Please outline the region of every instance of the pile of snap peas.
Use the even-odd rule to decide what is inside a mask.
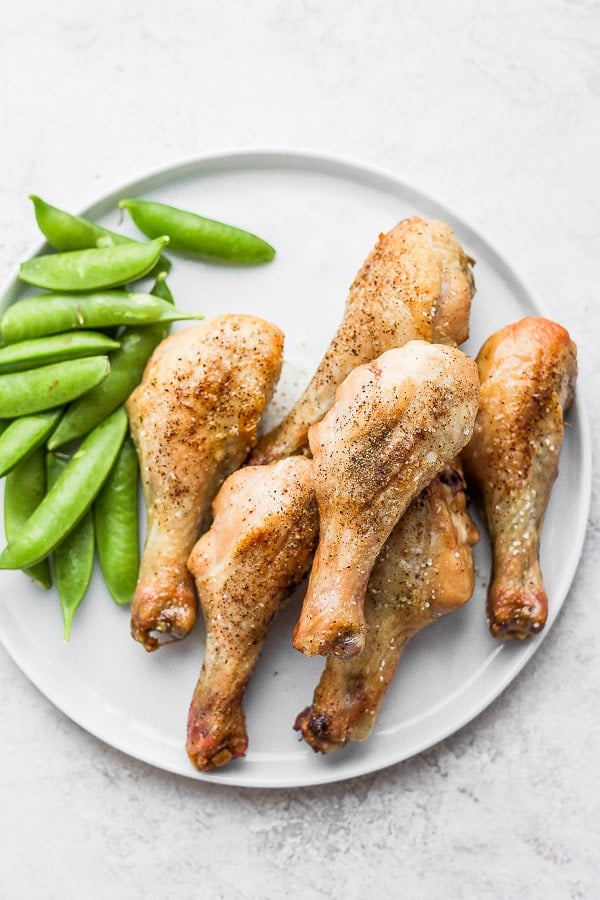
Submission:
[[[62,611],[64,640],[69,640],[74,616],[90,585],[96,552],[108,591],[117,604],[129,604],[137,581],[139,561],[138,515],[139,469],[136,451],[129,433],[125,402],[142,377],[147,361],[174,321],[204,318],[177,308],[166,280],[172,264],[164,255],[166,247],[204,260],[216,259],[245,264],[271,262],[276,251],[257,235],[165,204],[137,199],[123,199],[119,206],[129,211],[135,224],[149,240],[138,241],[61,210],[32,195],[37,224],[55,252],[27,260],[20,266],[19,279],[41,290],[10,305],[0,318],[0,477],[5,476],[4,522],[7,545],[0,554],[0,569],[21,569],[45,589],[56,585]],[[155,280],[151,291],[134,291],[131,286],[150,275]]]

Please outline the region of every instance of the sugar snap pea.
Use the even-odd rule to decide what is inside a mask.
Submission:
[[[92,431],[69,461],[55,483],[35,510],[0,555],[0,569],[24,568],[33,565],[53,551],[90,508],[110,471],[126,434],[128,422],[125,410],[121,407],[113,413]]]
[[[89,509],[81,519],[54,550],[52,556],[54,576],[63,618],[63,638],[66,642],[70,637],[73,620],[76,612],[85,596],[91,580],[93,570],[95,545],[94,538],[94,525],[92,513]],[[47,481],[50,490],[68,464],[67,460],[50,453],[47,456]]]
[[[133,239],[108,229],[82,217],[73,215],[49,204],[33,193],[30,197],[33,203],[36,219],[39,227],[50,245],[59,251],[67,251],[88,249],[98,246],[98,240],[107,239],[114,245],[132,243]]]
[[[40,446],[15,465],[6,478],[4,496],[4,524],[7,540],[11,542],[42,501],[46,491],[46,450]],[[48,558],[44,558],[23,571],[44,588],[49,589],[52,585],[52,577]]]
[[[94,504],[95,534],[99,560],[105,582],[114,601],[118,604],[128,604],[131,600],[137,583],[139,558],[138,505],[138,481],[139,465],[136,451],[131,438],[127,435],[116,460]]]
[[[164,235],[151,241],[143,243],[137,242],[113,246],[71,251],[35,257],[21,264],[18,277],[23,281],[38,287],[59,291],[89,291],[120,286],[143,277],[154,267],[169,239]]]
[[[10,418],[33,413],[63,405],[88,391],[107,377],[111,366],[106,356],[97,356],[88,358],[57,363],[21,372],[9,373],[0,375],[0,416]]]
[[[4,475],[9,471],[21,460],[38,447],[41,446],[56,426],[62,413],[62,408],[51,409],[26,416],[21,416],[13,420],[0,436],[0,477]]]
[[[127,209],[138,228],[148,237],[155,238],[161,235],[168,235],[170,239],[170,249],[205,258],[213,258],[233,262],[255,264],[270,262],[275,254],[275,249],[261,238],[245,230],[158,202],[126,198],[119,201],[119,207]]]
[[[164,325],[151,325],[138,328],[129,328],[124,330],[120,337],[121,347],[110,356],[110,371],[106,379],[76,400],[69,406],[60,422],[48,441],[48,447],[52,450],[86,434],[115,409],[125,401],[141,380],[148,359],[165,334]]]
[[[203,315],[181,311],[160,298],[148,293],[130,293],[122,291],[108,291],[79,295],[57,293],[28,297],[14,303],[6,309],[0,321],[0,335],[5,343],[11,343],[71,330],[108,327],[131,324],[135,325],[191,319],[202,319]]]
[[[133,238],[108,229],[83,217],[74,215],[49,204],[36,195],[30,195],[33,205],[38,226],[50,245],[59,251],[67,251],[88,249],[98,247],[135,243]],[[171,266],[170,261],[162,254],[153,270],[169,272]]]
[[[104,354],[119,347],[119,342],[102,333],[91,331],[78,331],[73,333],[56,334],[51,336],[13,343],[0,348],[0,373],[20,371],[51,363]]]

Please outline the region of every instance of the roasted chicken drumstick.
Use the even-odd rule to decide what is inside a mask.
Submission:
[[[361,655],[346,661],[329,656],[311,705],[297,717],[295,726],[314,750],[326,753],[338,750],[348,742],[364,740],[370,733],[377,719],[381,704],[407,644],[416,633],[443,615],[460,607],[472,597],[474,576],[472,547],[480,537],[466,509],[465,485],[458,467],[447,466],[413,502],[386,541],[372,571],[365,599],[366,639]]]
[[[163,643],[181,638],[192,629],[196,615],[196,599],[193,581],[185,563],[201,531],[209,527],[211,503],[225,477],[243,463],[256,441],[257,424],[280,374],[284,337],[279,328],[257,317],[246,315],[220,315],[199,326],[181,331],[163,341],[150,359],[142,381],[126,403],[132,433],[138,452],[148,519],[147,536],[131,613],[132,636],[151,651]]]
[[[485,342],[477,358],[481,382],[481,403],[472,438],[463,455],[468,480],[481,492],[486,520],[492,543],[493,567],[487,602],[489,628],[494,637],[525,638],[542,630],[546,621],[548,603],[539,566],[539,533],[552,485],[556,476],[563,435],[563,416],[573,399],[577,369],[575,345],[563,327],[542,317],[528,317],[497,332]]]
[[[189,709],[187,751],[193,765],[202,770],[212,769],[244,754],[248,743],[242,703],[246,687],[261,650],[271,620],[282,607],[294,585],[300,581],[310,566],[318,534],[318,516],[312,478],[312,462],[299,456],[261,466],[248,466],[229,476],[213,503],[214,519],[211,529],[200,538],[189,559],[189,567],[196,579],[199,598],[205,617],[207,633],[203,668]]]
[[[361,652],[365,638],[364,597],[371,570],[382,546],[414,497],[457,455],[471,435],[479,397],[479,380],[475,363],[456,348],[412,340],[402,348],[388,351],[377,359],[354,370],[337,389],[332,410],[309,431],[310,448],[313,455],[315,487],[320,517],[320,538],[301,614],[294,633],[294,646],[307,655],[330,654],[346,660]]]
[[[470,304],[474,289],[470,260],[463,251],[450,228],[443,222],[414,217],[402,221],[386,234],[381,235],[377,244],[365,261],[350,289],[343,321],[305,392],[283,421],[260,440],[252,456],[252,462],[260,464],[306,450],[308,427],[321,419],[331,406],[336,388],[356,366],[371,361],[387,350],[401,346],[413,338],[434,342],[460,344],[467,338]]]

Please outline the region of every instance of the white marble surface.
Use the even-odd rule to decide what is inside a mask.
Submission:
[[[218,148],[276,145],[338,153],[384,166],[446,201],[485,230],[579,343],[582,390],[588,395],[594,433],[598,434],[600,379],[597,363],[599,230],[600,6],[595,0],[509,0],[483,5],[475,0],[426,4],[330,0],[157,2],[5,0],[0,7],[0,272],[4,278],[37,239],[26,194],[32,191],[78,209],[107,189],[156,167]],[[559,621],[525,671],[485,713],[453,737],[407,763],[346,783],[310,789],[246,791],[191,781],[162,773],[116,752],[79,729],[48,703],[0,649],[0,897],[357,898],[372,894],[426,898],[597,897],[600,806],[600,662],[596,580],[600,555],[600,507],[597,477],[583,560]]]

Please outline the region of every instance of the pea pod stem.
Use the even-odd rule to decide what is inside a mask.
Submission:
[[[162,203],[140,199],[124,198],[119,203],[119,207],[127,209],[138,228],[148,237],[155,238],[161,235],[168,235],[170,239],[170,249],[203,258],[250,264],[257,264],[269,262],[274,258],[275,252],[274,248],[260,237],[245,230]]]
[[[13,540],[42,501],[46,492],[46,450],[40,445],[18,462],[9,473],[5,481],[4,500],[4,525],[6,537],[9,542]],[[52,586],[51,568],[47,557],[24,569],[25,573],[47,590]]]
[[[96,542],[101,569],[109,592],[116,603],[122,605],[130,603],[137,583],[139,560],[139,537],[138,514],[139,468],[137,453],[129,435],[125,440],[113,467],[94,504],[94,515]]]
[[[12,421],[0,436],[0,477],[6,474],[25,457],[44,443],[56,426],[62,414],[62,408],[39,412],[28,416],[20,416]]]
[[[92,577],[95,545],[94,538],[94,525],[92,513],[88,510],[75,526],[54,549],[52,557],[55,581],[61,607],[63,622],[63,640],[69,640],[75,614],[86,594]],[[52,488],[68,464],[66,460],[49,453],[47,457],[47,472],[48,488]]]
[[[91,331],[79,331],[22,341],[4,346],[0,348],[0,373],[20,371],[67,360],[105,354],[120,347],[119,342],[102,333]]]
[[[55,293],[24,298],[8,307],[0,320],[0,335],[5,343],[12,343],[72,330],[102,328],[124,325],[140,325],[191,319],[203,319],[202,315],[181,311],[159,297],[146,293],[130,293],[122,291],[107,291],[80,295]]]
[[[82,444],[34,512],[0,555],[0,569],[22,568],[34,564],[54,550],[90,508],[111,469],[126,434],[128,423],[125,410],[121,407],[94,429]]]
[[[77,399],[69,406],[60,422],[48,441],[50,451],[86,434],[126,400],[141,380],[147,362],[155,348],[165,335],[165,326],[155,325],[127,329],[120,335],[121,347],[111,355],[109,374],[106,379]]]
[[[162,299],[172,305],[174,305],[174,298],[166,279],[167,279],[167,272],[159,272],[155,279],[155,283],[151,291],[152,295],[156,296]]]
[[[169,240],[168,236],[161,236],[146,243],[134,242],[113,246],[71,251],[35,257],[21,264],[19,274],[21,280],[38,287],[60,291],[87,291],[120,286],[143,277],[154,267]]]
[[[0,417],[11,418],[34,413],[64,405],[99,384],[109,374],[110,366],[107,356],[99,356],[57,363],[30,370],[0,375]]]

